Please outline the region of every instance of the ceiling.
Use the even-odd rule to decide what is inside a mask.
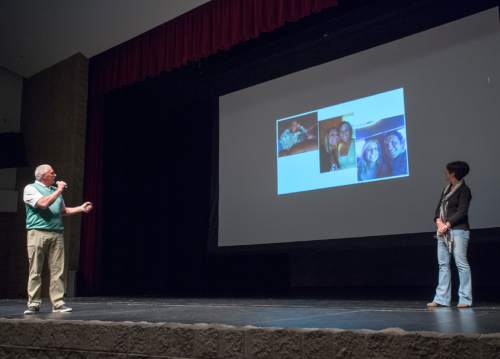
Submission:
[[[83,1],[69,0],[0,0],[0,66],[5,68],[23,77],[29,77],[79,52],[89,58],[110,48],[143,33],[204,3],[209,0],[87,0]]]

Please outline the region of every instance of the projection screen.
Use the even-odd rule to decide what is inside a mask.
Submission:
[[[433,231],[433,212],[444,183],[444,168],[447,162],[460,159],[470,163],[471,172],[466,181],[474,193],[469,213],[472,228],[500,227],[500,169],[496,161],[500,151],[496,148],[500,131],[500,29],[497,9],[492,9],[433,29],[220,97],[219,102],[219,246],[235,246],[414,233]]]

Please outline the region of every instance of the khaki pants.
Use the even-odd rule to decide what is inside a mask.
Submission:
[[[64,238],[62,233],[32,229],[34,230],[28,230],[27,239],[27,246],[29,262],[29,276],[27,289],[28,295],[28,306],[40,306],[42,301],[41,299],[42,271],[45,260],[47,257],[50,273],[50,289],[49,291],[50,299],[54,307],[58,307],[65,304],[63,300],[64,294],[64,283],[63,279],[64,269]]]

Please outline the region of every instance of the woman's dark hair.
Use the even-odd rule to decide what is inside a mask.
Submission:
[[[455,161],[448,163],[446,166],[447,171],[451,174],[453,173],[455,176],[457,180],[461,180],[469,173],[470,169],[469,165],[466,162],[462,161]]]
[[[348,127],[350,134],[351,138],[353,134],[353,131],[352,126],[349,122],[345,121],[342,121],[338,127],[340,131],[340,128],[344,125]]]

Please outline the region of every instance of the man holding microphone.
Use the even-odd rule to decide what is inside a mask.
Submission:
[[[71,308],[66,306],[63,299],[65,290],[63,278],[64,270],[64,239],[63,234],[64,228],[62,216],[86,213],[92,211],[92,202],[85,202],[77,207],[66,207],[62,195],[68,185],[63,181],[55,182],[56,174],[50,165],[44,164],[37,167],[35,171],[35,182],[24,187],[23,199],[26,210],[27,245],[29,264],[29,276],[27,289],[28,295],[28,307],[23,314],[34,314],[39,312],[41,304],[41,287],[42,271],[45,259],[47,258],[50,272],[50,288],[49,292],[53,312],[72,312]]]

